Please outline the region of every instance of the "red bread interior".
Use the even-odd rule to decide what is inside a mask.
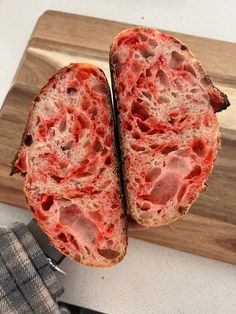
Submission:
[[[191,204],[205,187],[205,183],[211,171],[219,146],[219,128],[215,112],[226,108],[229,104],[226,96],[215,87],[198,62],[185,45],[172,37],[152,29],[142,28],[136,28],[120,33],[113,42],[110,53],[110,62],[116,108],[120,126],[121,150],[123,155],[124,177],[129,212],[136,221],[147,226],[156,226],[166,224],[178,218],[186,212]]]
[[[116,153],[113,132],[112,107],[111,107],[109,86],[102,71],[93,66],[85,64],[73,64],[61,70],[50,79],[48,83],[34,100],[20,150],[14,166],[14,172],[21,172],[26,174],[24,189],[27,201],[41,227],[48,236],[53,245],[61,251],[75,260],[87,265],[104,267],[113,265],[122,259],[125,254],[127,245],[125,221],[122,205],[117,166]]]

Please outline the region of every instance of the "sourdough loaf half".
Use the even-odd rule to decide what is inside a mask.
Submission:
[[[123,211],[122,196],[120,187],[114,137],[112,110],[109,87],[103,72],[94,66],[87,64],[72,64],[61,70],[51,78],[47,84],[34,99],[20,149],[15,160],[12,173],[19,172],[25,175],[24,190],[27,202],[41,227],[47,235],[51,243],[64,254],[81,263],[92,266],[107,267],[119,262],[124,256],[126,252],[127,241],[125,216]]]
[[[122,31],[115,39],[111,46],[110,53],[110,65],[114,95],[115,110],[118,117],[124,173],[124,181],[129,212],[138,223],[148,226],[159,226],[175,220],[186,213],[192,203],[205,188],[205,183],[211,171],[220,143],[219,128],[215,112],[225,109],[229,106],[227,96],[214,86],[211,80],[195,57],[183,43],[170,36],[148,28],[136,28]]]

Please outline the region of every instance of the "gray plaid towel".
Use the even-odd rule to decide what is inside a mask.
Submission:
[[[60,296],[64,290],[58,281],[44,254],[31,234],[25,225],[21,223],[16,223],[9,227],[0,227],[0,314],[37,313],[61,313],[55,299]]]

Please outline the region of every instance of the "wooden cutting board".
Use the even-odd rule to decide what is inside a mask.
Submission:
[[[167,226],[130,232],[130,236],[185,251],[231,263],[236,264],[236,122],[236,44],[170,32],[166,32],[175,36],[186,43],[198,58],[217,86],[229,96],[231,107],[222,113],[217,114],[221,125],[222,141],[222,149],[219,154],[212,174],[208,181],[208,187],[207,192],[203,193],[192,207],[189,214],[180,220]],[[109,47],[115,35],[122,30],[131,27],[131,25],[105,20],[53,11],[47,11],[39,19],[36,25],[3,106],[0,117],[0,201],[21,207],[26,207],[22,190],[23,178],[18,175],[9,178],[10,166],[18,147],[24,129],[32,98],[47,81],[50,76],[60,68],[72,62],[90,62],[102,68],[109,78],[108,55]]]

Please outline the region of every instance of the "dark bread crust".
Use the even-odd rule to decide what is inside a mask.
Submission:
[[[74,64],[67,66],[60,70],[54,75],[50,79],[48,83],[41,89],[39,93],[34,99],[31,107],[26,126],[19,149],[17,153],[13,162],[12,170],[10,176],[18,172],[21,172],[17,166],[16,162],[22,149],[26,147],[28,143],[26,142],[28,141],[27,136],[29,132],[29,125],[33,118],[33,114],[37,103],[40,99],[40,97],[46,93],[49,86],[52,86],[57,80],[61,76],[65,73],[69,72],[74,65]],[[81,263],[89,266],[100,267],[109,267],[114,265],[122,260],[126,253],[127,247],[127,223],[124,206],[124,202],[122,192],[120,195],[122,205],[123,217],[121,218],[124,222],[124,228],[120,232],[123,238],[123,246],[118,257],[106,260],[102,263],[95,260],[83,258],[79,257],[79,253],[76,257],[71,255],[64,252],[62,253]],[[121,190],[121,183],[119,179],[119,171],[118,167],[119,161],[118,157],[117,148],[115,145],[115,135],[114,114],[112,106],[111,97],[109,86],[107,80],[103,71],[98,69],[104,77],[106,85],[106,96],[109,104],[109,108],[111,119],[112,136],[113,140],[114,148],[115,166],[115,170]],[[45,226],[40,220],[37,220],[42,230],[46,233],[49,238],[49,240],[56,248],[60,250],[60,247],[57,246],[57,243],[54,242],[50,233]],[[36,210],[31,206],[26,194],[25,192],[26,201],[33,214]],[[28,173],[24,172],[21,174],[25,175]]]
[[[120,36],[128,31],[135,31],[150,30],[157,31],[154,29],[143,27],[138,27],[130,30],[125,30],[118,34],[113,41],[110,47],[109,59],[111,79],[112,84],[113,96],[113,100],[117,122],[117,132],[121,149],[121,154],[123,178],[123,183],[124,193],[127,204],[127,210],[128,214],[140,224],[147,226],[157,226],[164,225],[176,220],[187,213],[192,204],[198,197],[199,193],[206,190],[206,185],[200,190],[199,190],[197,195],[190,200],[188,206],[180,206],[175,215],[171,217],[167,217],[161,224],[157,223],[157,225],[149,220],[142,219],[136,215],[131,206],[131,201],[127,187],[127,176],[125,166],[124,156],[122,152],[124,152],[124,145],[121,132],[121,127],[122,123],[118,107],[119,99],[119,95],[116,87],[115,80],[115,61],[113,57],[116,52],[115,49],[115,44],[117,40]],[[193,61],[197,67],[199,72],[201,72],[204,78],[204,83],[212,92],[216,92],[219,96],[217,100],[215,98],[211,99],[211,95],[209,95],[211,104],[215,112],[219,112],[226,109],[230,104],[226,94],[219,90],[213,83],[210,77],[203,69],[199,61],[195,59],[194,55],[192,53],[182,42],[171,36],[166,35],[173,43],[181,45],[182,48],[188,52],[193,59]],[[216,153],[220,148],[220,134],[218,130]],[[208,174],[209,176],[214,166],[212,166]]]
[[[123,196],[122,199],[126,213],[126,214],[130,220],[131,216],[131,213],[128,198],[127,188],[126,183],[126,179],[124,161],[122,150],[123,150],[123,145],[122,138],[120,130],[120,125],[121,123],[120,116],[117,104],[119,100],[118,95],[116,91],[114,76],[114,64],[112,61],[112,56],[111,51],[110,49],[109,58],[109,66],[110,70],[111,82],[113,94],[112,93],[113,107],[114,114],[115,128],[115,138],[116,148],[120,173],[120,179],[122,192]]]

